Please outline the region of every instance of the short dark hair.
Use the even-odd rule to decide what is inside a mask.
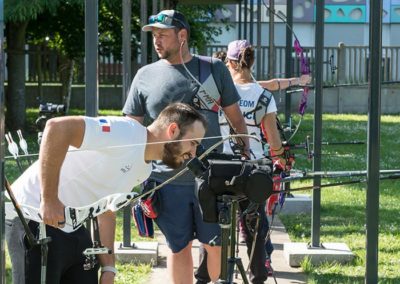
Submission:
[[[173,103],[165,108],[158,116],[154,123],[160,126],[166,126],[172,123],[176,123],[180,130],[180,134],[184,135],[190,127],[196,121],[200,121],[203,125],[206,130],[207,126],[207,121],[204,116],[191,106],[187,104],[181,103]]]

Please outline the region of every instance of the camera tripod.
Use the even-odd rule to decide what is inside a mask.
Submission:
[[[241,274],[242,280],[244,284],[249,284],[246,273],[241,258],[235,257],[236,229],[235,231],[236,221],[236,213],[240,197],[229,195],[223,195],[220,197],[218,197],[218,202],[219,209],[218,218],[218,222],[221,228],[221,270],[220,279],[215,283],[222,284],[233,284],[233,278],[235,265],[236,265]]]

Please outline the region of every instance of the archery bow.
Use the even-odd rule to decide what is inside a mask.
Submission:
[[[65,218],[65,226],[60,229],[66,232],[72,232],[79,228],[86,220],[91,219],[109,210],[116,211],[122,208],[132,202],[138,200],[144,196],[152,193],[160,189],[167,184],[171,182],[186,172],[189,168],[185,167],[172,177],[150,190],[140,195],[134,192],[126,193],[117,193],[109,195],[89,205],[80,207],[74,207],[66,206],[64,210]],[[20,204],[19,206],[24,216],[39,223],[42,223],[42,219],[38,208],[24,204]],[[260,141],[255,135],[241,134],[237,134],[235,135],[229,135],[224,137],[209,148],[204,153],[198,157],[199,161],[203,159],[225,141],[232,138],[245,137],[251,138]],[[11,212],[6,212],[6,215],[13,213]]]
[[[312,150],[311,149],[311,145],[315,144],[310,142],[310,137],[311,136],[307,135],[304,143],[294,144],[283,142],[284,146],[288,146],[291,150],[303,149],[306,151],[307,159],[310,160],[315,156]],[[355,141],[345,141],[335,142],[325,141],[321,142],[321,145],[327,146],[331,146],[352,145],[363,145],[366,143],[362,141],[353,140]]]
[[[266,1],[262,0],[262,2],[268,11],[269,11],[276,16],[286,25],[293,35],[295,39],[293,47],[296,55],[300,62],[300,71],[302,75],[307,75],[311,74],[309,60],[304,54],[304,50],[296,34],[291,26],[289,25],[284,17],[270,8],[265,2]],[[302,96],[299,103],[298,112],[300,115],[300,119],[298,123],[293,131],[291,135],[287,140],[287,142],[291,141],[296,134],[301,124],[306,110],[309,92],[309,88],[306,84],[303,88]]]

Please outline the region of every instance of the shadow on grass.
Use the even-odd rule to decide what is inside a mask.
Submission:
[[[364,277],[352,276],[345,276],[335,273],[325,273],[323,274],[312,274],[308,275],[309,277],[309,281],[310,279],[315,282],[313,283],[335,284],[354,284],[358,283],[362,284],[365,280]]]
[[[352,234],[365,234],[365,209],[364,205],[346,205],[335,203],[333,204],[323,205],[321,212],[321,235],[328,235],[339,238]],[[310,237],[311,219],[311,215],[301,214],[298,215],[281,215],[280,217],[284,223],[287,230],[296,237]],[[396,228],[400,227],[400,218],[394,217],[392,216],[398,216],[398,209],[396,208],[391,209],[385,208],[380,208],[380,221],[381,233],[391,233],[391,228]]]
[[[359,284],[365,283],[365,279],[364,277],[354,276],[344,276],[339,274],[333,273],[328,273],[321,275],[313,274],[309,275],[310,279],[312,279],[315,283],[334,284],[352,284],[361,283]],[[400,278],[398,277],[394,277],[396,278],[379,278],[378,283],[381,284],[393,284],[400,283]]]

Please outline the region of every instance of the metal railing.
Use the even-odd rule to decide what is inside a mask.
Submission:
[[[369,51],[368,47],[362,46],[347,46],[341,44],[337,47],[325,47],[323,57],[324,72],[323,76],[324,84],[330,85],[339,84],[362,84],[368,82],[368,75]],[[395,46],[391,47],[382,47],[382,82],[400,82],[400,46]],[[263,46],[261,52],[261,58],[257,58],[253,69],[257,78],[269,79],[268,75],[269,47]],[[274,78],[285,77],[285,56],[286,48],[278,46],[275,49],[275,67]],[[315,53],[315,47],[304,47],[304,52],[310,63],[311,70],[313,70]],[[293,62],[293,69],[291,73],[297,77],[300,73],[300,62],[293,52],[292,58]],[[226,50],[226,46],[210,46],[205,49],[205,54],[211,56],[215,51]],[[256,74],[257,64],[261,64],[261,74]],[[255,47],[255,54],[257,54],[257,47]]]

